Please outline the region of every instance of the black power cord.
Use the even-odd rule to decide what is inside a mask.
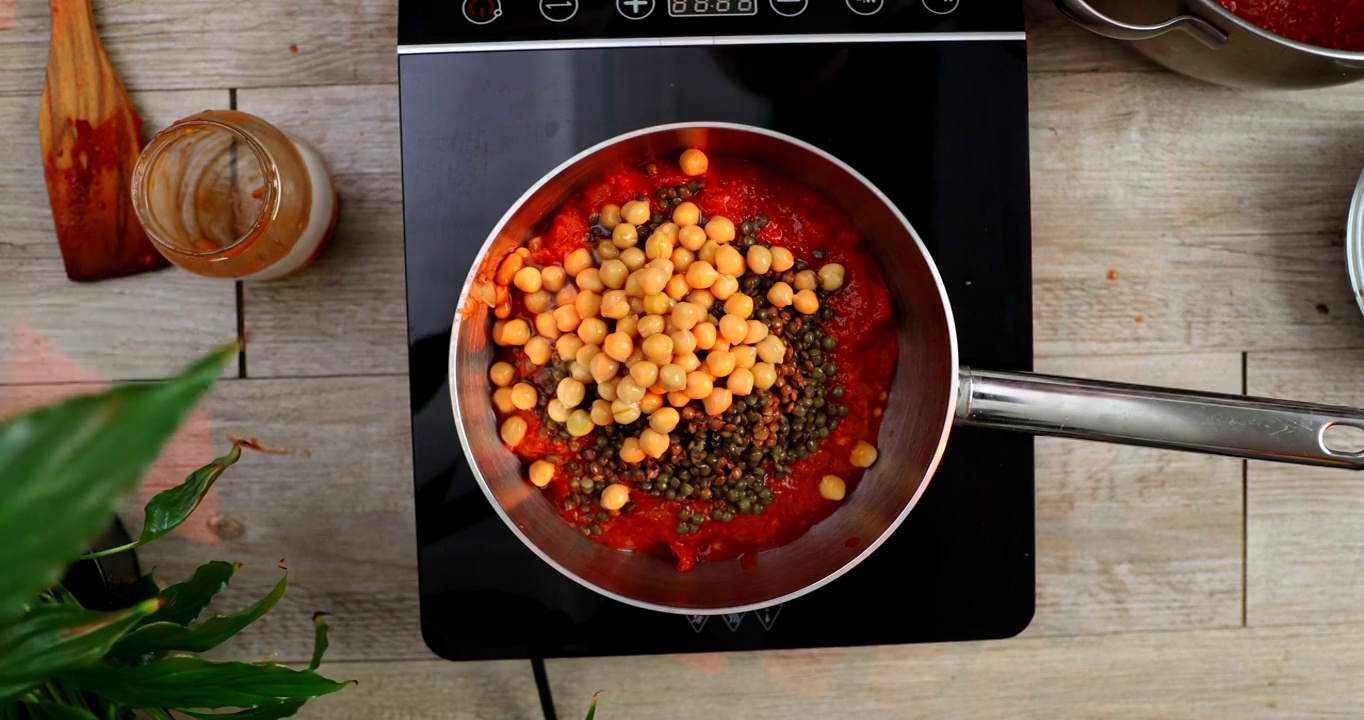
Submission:
[[[557,720],[552,694],[543,658],[537,657],[531,657],[532,670],[540,701],[544,720]]]

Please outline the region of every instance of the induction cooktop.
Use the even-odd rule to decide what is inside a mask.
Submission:
[[[863,563],[816,592],[765,610],[721,616],[664,614],[624,605],[582,587],[542,561],[507,529],[479,488],[456,435],[447,379],[451,320],[469,267],[497,221],[525,190],[562,161],[604,139],[646,126],[683,121],[727,121],[766,127],[807,141],[850,163],[889,196],[920,233],[940,270],[952,303],[964,364],[1028,371],[1032,364],[1026,55],[1021,6],[980,0],[463,0],[400,0],[399,54],[411,402],[422,629],[431,650],[452,660],[594,656],[977,640],[1013,636],[1029,623],[1035,607],[1033,441],[1029,436],[970,428],[955,429],[933,483],[898,531]]]

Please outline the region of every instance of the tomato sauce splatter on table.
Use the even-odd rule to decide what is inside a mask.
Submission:
[[[1311,45],[1331,49],[1357,51],[1364,50],[1364,0],[1219,0],[1220,4],[1246,21],[1284,37]]]
[[[897,359],[897,339],[891,313],[891,301],[879,268],[852,222],[822,196],[757,164],[732,158],[711,157],[704,189],[691,198],[707,218],[722,215],[738,222],[765,214],[770,221],[754,233],[757,241],[787,248],[814,267],[838,262],[846,268],[845,284],[825,302],[836,314],[820,328],[837,341],[837,348],[825,354],[838,367],[831,384],[842,385],[849,413],[809,457],[792,464],[793,473],[782,479],[766,479],[776,498],[763,514],[739,514],[730,522],[708,522],[693,533],[677,535],[677,513],[685,504],[635,490],[630,497],[634,510],[600,523],[602,532],[591,539],[615,548],[677,559],[678,570],[689,570],[697,561],[754,560],[755,553],[789,543],[838,509],[842,502],[827,500],[819,492],[820,479],[828,473],[844,479],[851,497],[864,471],[850,463],[850,452],[859,440],[875,445]],[[587,217],[607,203],[623,204],[640,196],[650,197],[651,212],[663,212],[654,192],[661,186],[680,185],[689,180],[674,162],[655,160],[648,175],[643,165],[616,167],[563,204],[543,228],[540,247],[527,257],[528,264],[545,265],[560,262],[572,250],[595,247]],[[539,433],[543,420],[531,411],[516,411],[527,423],[527,433],[514,452],[527,464],[553,455],[559,466],[579,457],[575,448],[590,445]],[[543,491],[566,519],[577,524],[584,521],[582,508],[564,509],[563,500],[571,493],[565,473],[559,472]],[[504,348],[499,358],[509,361],[523,377],[536,371],[521,348]],[[693,500],[685,505],[695,512],[708,513],[713,503]],[[518,304],[515,317],[532,317]],[[824,259],[814,259],[815,251],[823,251]]]

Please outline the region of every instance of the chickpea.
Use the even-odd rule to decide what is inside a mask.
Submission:
[[[708,239],[697,252],[697,259],[705,261],[713,264],[717,253],[720,247],[718,243],[713,240]]]
[[[705,311],[709,311],[713,306],[715,301],[714,295],[708,290],[693,290],[687,296],[687,301],[692,303],[700,307]]]
[[[648,202],[637,200],[626,202],[621,208],[621,216],[624,222],[633,224],[637,226],[648,222],[650,215],[650,207]]]
[[[638,323],[637,330],[640,337],[646,339],[663,332],[666,324],[664,319],[661,315],[651,314],[640,319]]]
[[[807,269],[796,274],[793,285],[797,291],[804,290],[814,290],[818,285],[817,279],[814,271]]]
[[[696,348],[703,350],[709,350],[713,348],[717,339],[717,327],[709,322],[703,322],[698,324],[693,328],[692,332],[695,338]]]
[[[650,428],[646,428],[641,433],[639,441],[641,449],[648,455],[656,459],[661,457],[668,449],[670,442],[669,435],[657,432]]]
[[[708,372],[716,378],[729,376],[734,370],[736,362],[734,355],[728,351],[711,351],[706,358],[706,367]]]
[[[754,377],[750,369],[736,367],[728,377],[726,388],[735,396],[746,396],[752,393],[754,382]]]
[[[597,292],[590,290],[581,291],[575,301],[575,306],[581,318],[592,318],[599,314],[602,298]]]
[[[734,275],[720,275],[710,287],[710,291],[717,300],[725,301],[738,291],[739,285],[737,279]]]
[[[576,359],[576,355],[584,345],[581,339],[575,334],[568,334],[560,337],[555,345],[556,351],[561,359],[565,361],[572,361]]]
[[[621,207],[617,205],[608,203],[601,208],[599,212],[599,222],[606,230],[611,230],[621,222]]]
[[[753,368],[757,360],[757,355],[756,348],[750,345],[741,345],[730,349],[735,357],[736,368],[749,369]]]
[[[684,201],[673,208],[672,221],[684,229],[688,226],[696,226],[700,218],[700,209],[695,203],[688,201]]]
[[[619,483],[613,483],[603,490],[600,503],[603,508],[610,511],[620,510],[628,503],[630,491],[627,486]]]
[[[503,423],[500,429],[500,434],[503,442],[512,448],[517,447],[523,440],[527,431],[527,423],[521,416],[513,416],[508,418]]]
[[[679,330],[689,331],[697,325],[706,314],[699,306],[689,302],[682,302],[673,307],[670,317],[673,326]]]
[[[794,267],[795,261],[794,257],[790,250],[784,247],[771,247],[772,261],[771,270],[777,272],[784,272]]]
[[[543,290],[533,292],[529,293],[525,296],[523,301],[527,311],[538,314],[552,308],[554,301],[554,296],[550,293]]]
[[[645,357],[657,364],[663,364],[669,361],[676,346],[676,341],[670,336],[663,334],[656,334],[644,339],[641,348]]]
[[[527,293],[533,293],[539,291],[542,286],[542,279],[541,272],[537,269],[526,265],[516,272],[513,282],[517,288]]]
[[[667,282],[670,277],[670,273],[665,272],[661,267],[648,267],[640,271],[640,277],[639,284],[645,296],[657,294],[661,294],[666,286]]]
[[[595,426],[588,411],[583,409],[577,409],[570,412],[564,424],[566,429],[572,437],[583,437],[589,434]]]
[[[602,319],[593,317],[582,321],[577,330],[579,336],[587,345],[598,345],[603,342],[607,334],[607,328],[605,323]]]
[[[600,271],[596,268],[588,268],[576,276],[575,281],[580,291],[588,291],[596,293],[604,292],[606,288],[600,277]]]
[[[751,319],[747,321],[747,331],[742,341],[744,344],[753,345],[765,339],[769,334],[769,329],[767,325],[757,320]]]
[[[522,410],[529,410],[535,407],[538,401],[538,393],[534,386],[528,383],[522,382],[512,387],[511,398],[513,406]]]
[[[724,245],[733,241],[736,235],[735,225],[732,220],[722,216],[715,216],[708,221],[705,226],[705,230],[707,237],[720,245]]]
[[[783,363],[786,350],[786,348],[782,340],[776,336],[770,335],[755,345],[758,355],[762,361],[775,364]]]
[[[692,371],[687,374],[686,379],[686,385],[683,391],[689,398],[697,400],[702,400],[709,396],[713,390],[713,380],[712,376],[704,372],[698,371]]]
[[[515,378],[515,371],[513,366],[506,362],[499,361],[493,364],[489,370],[489,377],[495,386],[502,387],[506,387],[511,385]]]
[[[537,460],[529,467],[529,480],[536,487],[543,488],[547,486],[553,477],[555,470],[555,466],[550,462],[543,460]]]
[[[644,306],[642,297],[631,297],[628,298],[632,315],[641,316],[645,314]]]
[[[747,321],[742,317],[732,314],[726,314],[720,319],[719,330],[720,335],[728,342],[732,344],[737,343],[742,343],[745,338],[748,331]]]
[[[562,403],[565,408],[575,408],[583,401],[585,393],[585,387],[584,383],[570,377],[561,380],[558,384],[556,390],[556,397]]]
[[[742,275],[745,269],[745,263],[744,256],[734,247],[730,245],[724,245],[717,249],[714,262],[717,272],[723,275]]]
[[[594,266],[592,256],[589,250],[585,248],[580,248],[569,253],[564,259],[563,266],[567,275],[575,277],[585,270]]]
[[[575,361],[570,366],[570,377],[575,380],[584,383],[592,382],[593,380],[589,367],[585,364]]]
[[[678,242],[682,248],[693,253],[699,251],[706,241],[708,239],[704,230],[700,227],[694,224],[681,227],[678,232]]]
[[[530,331],[529,324],[523,319],[518,318],[507,322],[501,335],[501,344],[509,346],[521,346],[526,344],[530,338]]]
[[[659,369],[657,364],[651,361],[641,361],[630,367],[630,376],[638,386],[647,388],[653,386],[657,381]]]
[[[668,238],[659,234],[658,232],[653,232],[646,241],[645,246],[645,250],[646,258],[651,260],[656,259],[670,259],[674,249],[672,241]]]
[[[621,447],[619,454],[620,459],[627,463],[637,463],[642,461],[646,457],[642,449],[641,450],[637,438],[632,437],[624,440]]]
[[[618,320],[629,314],[629,305],[628,300],[623,290],[609,290],[602,296],[599,311],[601,316],[609,319]]]
[[[640,284],[642,269],[632,273],[628,278],[624,290],[628,297],[642,299],[645,294]]]
[[[617,424],[625,425],[633,422],[641,416],[641,412],[637,404],[629,403],[619,399],[612,402],[612,406],[613,416]]]
[[[686,281],[684,274],[679,273],[671,276],[664,290],[664,294],[674,300],[679,301],[683,300],[691,290]]]
[[[637,246],[638,241],[638,232],[636,226],[627,222],[620,222],[612,231],[612,244],[618,249],[623,250]]]
[[[831,475],[825,475],[821,480],[819,486],[819,491],[821,496],[828,500],[835,501],[841,501],[846,495],[846,485],[844,481],[837,476]]]
[[[749,269],[756,274],[761,275],[765,274],[771,269],[773,260],[772,253],[769,249],[760,245],[753,245],[747,252],[746,260]]]
[[[623,288],[629,272],[624,262],[618,259],[610,259],[604,261],[598,271],[598,276],[602,284],[607,288],[614,290]]]
[[[710,263],[704,260],[697,260],[690,265],[686,273],[686,279],[688,286],[694,289],[709,289],[718,277],[718,273]]]
[[[492,398],[494,405],[499,412],[505,415],[511,413],[516,409],[512,399],[512,391],[510,387],[500,387],[494,393]]]
[[[633,313],[619,320],[616,325],[616,331],[634,337],[638,335],[638,323],[640,319],[638,315]]]
[[[843,285],[846,271],[843,265],[836,263],[830,263],[825,265],[818,271],[817,275],[820,287],[826,291],[831,292],[839,290]]]
[[[614,423],[614,418],[609,401],[600,398],[594,401],[589,411],[590,418],[595,426],[604,427]]]
[[[675,392],[669,392],[666,396],[667,401],[670,406],[676,408],[682,408],[689,404],[691,400],[684,392],[679,391]]]
[[[561,266],[555,265],[549,265],[541,271],[542,287],[545,291],[552,293],[556,293],[563,288],[567,278],[567,274]]]
[[[730,390],[723,388],[714,388],[710,394],[704,399],[703,404],[707,414],[713,416],[719,416],[729,409],[733,401],[733,394]]]
[[[679,163],[682,170],[687,176],[695,176],[703,174],[708,170],[708,158],[705,153],[695,148],[689,148],[681,154]]]
[[[524,349],[529,360],[536,366],[543,366],[551,359],[553,351],[551,343],[544,337],[537,336],[531,338],[527,343]]]
[[[493,325],[490,334],[491,340],[497,345],[504,345],[503,336],[505,330],[506,322],[505,320],[497,320]]]
[[[776,379],[776,370],[773,364],[765,362],[759,362],[752,367],[752,371],[754,378],[754,385],[757,389],[764,390],[770,389],[775,383]]]
[[[676,364],[665,364],[660,368],[658,382],[664,389],[670,392],[682,391],[686,387],[687,377],[687,373],[682,367]]]
[[[575,302],[578,291],[575,285],[571,284],[566,284],[563,288],[556,293],[555,302],[557,306],[571,305]]]
[[[790,285],[784,282],[776,282],[769,290],[767,294],[768,301],[775,307],[782,308],[791,305],[794,299],[793,289]]]
[[[557,398],[553,398],[547,404],[547,414],[550,419],[561,423],[567,420],[568,410]]]
[[[676,272],[683,273],[688,269],[691,263],[695,261],[695,253],[684,247],[675,247],[669,258],[673,264]]]
[[[516,273],[524,266],[524,259],[520,254],[513,252],[504,258],[501,262],[495,275],[495,281],[497,285],[504,286],[510,285],[513,281]]]
[[[812,290],[806,289],[801,289],[794,297],[793,304],[796,310],[801,313],[807,315],[813,314],[819,310],[819,301],[817,296]]]
[[[579,327],[581,320],[575,305],[565,305],[554,309],[553,314],[557,330],[565,333],[574,331]]]
[[[639,409],[643,415],[650,415],[662,407],[664,402],[664,395],[653,392],[651,387],[651,391],[646,394],[639,404]]]
[[[645,267],[648,268],[660,268],[669,278],[674,272],[675,268],[670,258],[657,258],[649,260]]]
[[[635,404],[642,400],[647,390],[645,387],[638,383],[630,376],[625,376],[619,381],[616,388],[617,397],[619,401],[629,404]]]
[[[687,353],[685,354],[675,354],[673,358],[673,362],[684,369],[686,372],[690,373],[698,369],[701,365],[701,361],[695,353]]]
[[[609,238],[601,241],[597,245],[597,254],[599,259],[603,262],[607,260],[618,259],[622,251],[614,245]]]
[[[680,415],[677,410],[670,408],[661,408],[650,415],[649,422],[651,428],[656,432],[664,434],[670,433],[676,428],[680,421]]]
[[[744,319],[748,319],[752,316],[754,308],[753,298],[743,293],[737,293],[727,298],[724,308],[726,313],[739,316]]]
[[[603,355],[609,356],[613,360],[622,362],[628,359],[634,348],[632,338],[628,335],[620,332],[616,332],[605,336],[603,346]]]
[[[596,354],[587,365],[595,383],[604,383],[615,377],[621,364],[610,355],[609,351]]]
[[[643,251],[638,248],[628,248],[620,253],[619,259],[624,262],[627,268],[631,272],[637,271],[646,265],[647,259]]]
[[[562,334],[558,329],[556,319],[552,311],[547,310],[536,315],[534,319],[535,328],[537,333],[549,340],[554,341],[558,340]]]
[[[709,352],[728,352],[731,348],[731,344],[722,337],[717,340]]]
[[[851,464],[859,468],[869,468],[874,464],[878,457],[878,452],[875,447],[864,441],[859,441],[854,447],[851,452],[850,459]]]

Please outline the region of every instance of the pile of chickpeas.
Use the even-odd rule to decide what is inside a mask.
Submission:
[[[540,268],[525,263],[525,252],[511,253],[497,269],[493,302],[497,310],[491,338],[496,345],[519,347],[534,366],[543,366],[557,356],[571,368],[546,404],[546,414],[574,437],[585,437],[597,427],[627,425],[647,416],[647,425],[621,445],[618,458],[629,464],[665,456],[681,419],[680,409],[697,400],[708,416],[723,415],[739,397],[771,388],[778,378],[777,367],[792,357],[784,342],[754,316],[755,298],[741,292],[739,278],[745,274],[784,273],[797,264],[788,248],[754,245],[742,253],[735,245],[735,222],[720,215],[703,220],[700,208],[690,200],[673,205],[670,218],[642,239],[638,228],[650,222],[651,208],[646,200],[601,206],[597,215],[611,242],[573,250],[558,263]],[[819,269],[797,272],[793,284],[778,281],[765,293],[768,304],[810,316],[820,310],[816,287],[832,293],[844,286],[845,268],[830,262]],[[535,384],[516,380],[515,368],[504,361],[490,367],[494,403],[503,414],[536,408],[541,401]],[[512,413],[499,428],[503,441],[513,449],[526,437],[527,423]],[[703,152],[692,148],[683,153],[679,165],[689,177],[705,173],[709,163]],[[629,501],[629,487],[614,483],[601,494],[601,506],[617,511]],[[540,460],[530,466],[530,482],[542,488],[552,480],[556,466]],[[531,320],[510,317],[510,289],[518,290]],[[587,403],[589,386],[597,398]]]

